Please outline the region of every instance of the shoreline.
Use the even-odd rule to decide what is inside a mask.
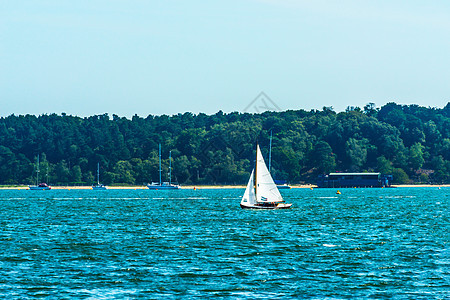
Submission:
[[[181,189],[187,190],[208,189],[244,189],[247,187],[244,185],[188,185],[184,186],[181,186]],[[450,187],[450,184],[435,185],[431,184],[405,184],[403,185],[391,185],[391,187],[398,188],[407,188],[422,187],[431,188]],[[148,190],[147,186],[107,186],[107,190]],[[92,186],[51,186],[51,189],[56,190],[92,190]],[[27,186],[5,186],[0,188],[0,190],[27,190],[30,188]],[[291,185],[291,189],[306,189],[317,188],[317,185],[309,184],[305,184],[303,185]]]

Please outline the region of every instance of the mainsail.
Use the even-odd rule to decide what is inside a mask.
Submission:
[[[277,202],[282,202],[283,200],[281,195],[268,170],[261,152],[259,145],[257,145],[256,166],[256,200],[258,203]],[[251,178],[253,178],[253,172]]]

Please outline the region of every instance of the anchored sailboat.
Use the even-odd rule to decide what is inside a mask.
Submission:
[[[52,188],[46,183],[39,183],[39,174],[40,170],[39,163],[39,153],[37,157],[36,170],[36,185],[32,186],[29,186],[29,189],[32,190],[49,190]],[[48,169],[47,171],[47,177],[48,175]]]
[[[290,208],[292,204],[285,203],[267,168],[262,155],[259,145],[257,145],[256,154],[256,162],[255,167],[252,171],[251,175],[244,194],[240,204],[241,208],[246,209],[285,209]]]
[[[153,183],[147,185],[148,188],[152,190],[167,190],[180,189],[180,185],[172,184],[171,179],[171,171],[172,167],[171,166],[171,150],[169,153],[169,182],[162,182],[162,177],[161,156],[161,144],[159,144],[159,182],[151,182]]]
[[[94,190],[105,190],[108,188],[105,185],[101,184],[100,185],[99,178],[99,173],[100,175],[99,168],[99,164],[98,162],[97,175],[97,185],[93,185],[92,188]]]

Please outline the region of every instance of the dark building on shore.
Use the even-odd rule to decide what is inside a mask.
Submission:
[[[318,177],[317,186],[320,188],[336,188],[369,187],[390,187],[393,178],[392,175],[383,175],[380,173],[331,173],[327,175],[321,175]]]

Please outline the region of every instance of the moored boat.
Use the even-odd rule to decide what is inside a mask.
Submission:
[[[168,182],[162,182],[161,184],[157,182],[153,182],[153,183],[147,185],[148,189],[155,190],[175,190],[180,189],[180,187],[179,185],[175,185]]]
[[[36,170],[36,185],[33,185],[29,186],[29,190],[51,190],[51,187],[46,183],[39,183],[39,174],[40,170],[39,159],[39,153],[37,157]],[[47,171],[47,178],[48,176],[48,169]]]
[[[283,184],[281,185],[277,185],[277,188],[280,189],[292,189],[290,188],[292,187],[287,184]]]
[[[92,186],[92,189],[95,190],[107,190],[107,187],[106,186],[102,184],[100,184]]]
[[[162,182],[162,177],[161,156],[161,144],[159,144],[159,182],[151,182],[153,183],[147,185],[148,189],[153,190],[176,190],[180,189],[180,186],[176,184],[172,184],[171,179],[171,168],[172,170],[171,161],[171,150],[169,153],[169,182]]]
[[[291,186],[284,180],[274,180],[274,181],[276,185],[279,190],[282,189],[291,189]]]
[[[41,184],[38,184],[34,186],[29,186],[29,189],[32,190],[51,190],[51,188],[48,184],[44,183],[39,183]]]
[[[108,188],[105,185],[101,184],[100,185],[99,178],[99,173],[100,175],[99,168],[99,164],[98,162],[97,175],[97,185],[93,185],[92,188],[94,190],[105,190]]]

